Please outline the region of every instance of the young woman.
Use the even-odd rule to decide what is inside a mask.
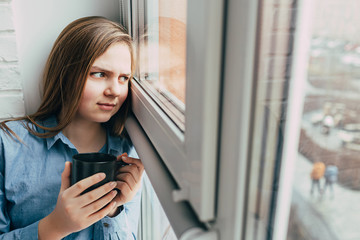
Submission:
[[[28,116],[0,123],[0,239],[90,239],[135,239],[139,214],[140,191],[143,166],[132,146],[123,133],[124,124],[130,105],[129,90],[130,80],[134,70],[133,51],[131,39],[124,29],[118,24],[101,17],[85,17],[70,23],[61,33],[55,43],[46,64],[43,79],[43,99],[37,112]],[[130,165],[120,168],[116,181],[105,184],[85,194],[79,194],[105,177],[103,173],[96,174],[70,186],[71,160],[75,153],[96,152],[111,153]]]

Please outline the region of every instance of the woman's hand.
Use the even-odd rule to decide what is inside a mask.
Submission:
[[[128,157],[127,152],[117,157],[118,160],[121,160],[130,165],[122,166],[118,171],[117,178],[117,184],[116,188],[120,191],[114,199],[116,202],[116,206],[118,207],[132,200],[140,188],[141,186],[141,180],[144,169],[144,167],[140,159]],[[111,217],[117,215],[117,208],[116,208],[107,215]]]
[[[38,232],[40,240],[47,239],[60,239],[74,232],[76,232],[86,228],[104,217],[114,210],[117,205],[113,200],[117,192],[113,189],[117,186],[116,182],[107,183],[85,194],[81,195],[82,192],[89,187],[99,182],[105,178],[105,174],[99,173],[82,180],[70,187],[70,181],[71,163],[66,161],[64,170],[61,177],[61,187],[56,206],[54,210],[46,217],[39,222]]]

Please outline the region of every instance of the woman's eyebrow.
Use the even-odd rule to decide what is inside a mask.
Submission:
[[[102,71],[107,72],[112,72],[109,70],[105,69],[101,67],[96,66],[92,66],[91,69],[92,70]]]
[[[96,66],[92,66],[90,70],[92,71],[96,70],[95,71],[107,72],[111,73],[109,72],[113,73],[112,72],[111,70],[108,70],[104,68]],[[129,76],[132,74],[130,73],[121,73],[121,75]]]

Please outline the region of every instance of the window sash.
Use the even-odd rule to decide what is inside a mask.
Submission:
[[[223,7],[224,1],[210,0],[202,0],[200,1],[188,1],[187,12],[187,22],[192,23],[187,25],[186,78],[186,87],[185,132],[175,124],[173,120],[152,100],[150,95],[145,92],[143,87],[136,80],[132,80],[132,92],[133,112],[163,161],[175,179],[179,189],[173,192],[174,201],[186,200],[191,204],[201,221],[209,221],[215,219],[215,209],[216,171],[218,148],[218,127],[220,92],[221,56],[223,30],[222,25]],[[144,0],[132,1],[132,21],[133,37],[137,42],[141,37],[146,21],[143,10],[148,2]],[[136,33],[135,29],[139,29]]]

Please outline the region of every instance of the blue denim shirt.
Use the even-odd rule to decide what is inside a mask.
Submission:
[[[23,240],[30,239],[38,239],[38,224],[40,220],[52,212],[55,207],[61,184],[61,176],[66,161],[72,161],[72,156],[78,152],[75,147],[61,132],[52,138],[39,138],[29,133],[20,122],[16,121],[6,123],[20,138],[25,143],[20,143],[11,138],[4,132],[0,130],[0,239],[19,239]],[[93,239],[97,240],[106,239],[112,240],[125,239],[136,239],[137,230],[140,208],[140,199],[141,191],[139,191],[131,202],[125,204],[123,210],[114,218],[106,217],[84,230],[71,234],[64,239],[69,240],[88,240]],[[100,152],[109,153],[117,156],[125,152],[132,157],[137,157],[135,150],[128,140],[118,137],[114,137],[107,133],[107,144],[102,148]],[[41,123],[45,126],[53,126],[57,125],[55,116]]]

